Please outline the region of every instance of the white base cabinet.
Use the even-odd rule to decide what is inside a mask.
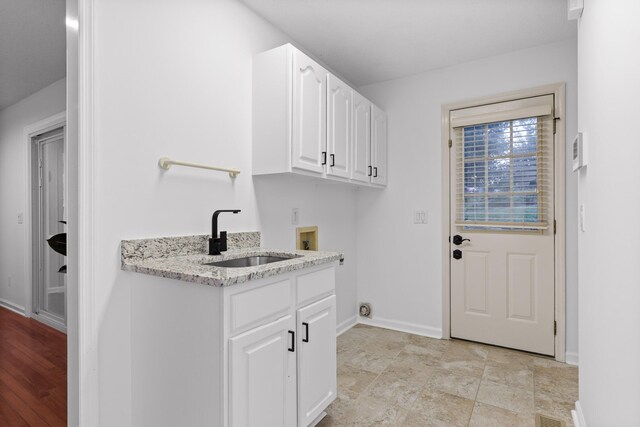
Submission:
[[[319,416],[337,396],[335,262],[242,284],[218,288],[152,277],[135,284],[132,290],[132,379],[133,425],[176,426],[251,427],[255,426],[306,427]]]
[[[387,144],[386,114],[318,63],[290,44],[255,55],[253,62],[253,130],[252,175],[295,173],[359,185],[382,187],[386,186]]]

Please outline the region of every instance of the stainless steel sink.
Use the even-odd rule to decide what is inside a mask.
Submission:
[[[232,268],[247,267],[263,265],[287,260],[301,257],[298,255],[293,256],[251,256],[220,261],[204,264],[207,265],[221,267]]]

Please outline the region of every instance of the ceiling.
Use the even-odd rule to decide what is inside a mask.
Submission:
[[[252,0],[240,0],[291,37],[303,49],[314,55],[356,86],[392,79],[569,38],[576,36],[576,22],[567,20],[567,0]]]
[[[66,53],[65,0],[0,0],[0,109],[7,107],[66,76]]]

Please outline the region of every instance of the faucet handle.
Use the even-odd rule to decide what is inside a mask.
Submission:
[[[225,231],[220,231],[219,246],[220,244],[220,251],[227,251],[227,232]]]

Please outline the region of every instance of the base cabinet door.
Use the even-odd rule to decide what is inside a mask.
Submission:
[[[295,323],[293,316],[289,315],[266,325],[261,326],[230,339],[229,352],[229,425],[235,427],[296,426],[296,374]]]
[[[297,357],[298,393],[298,425],[302,427],[308,426],[337,396],[336,357],[336,297],[333,295],[311,304],[297,311],[298,353]]]

